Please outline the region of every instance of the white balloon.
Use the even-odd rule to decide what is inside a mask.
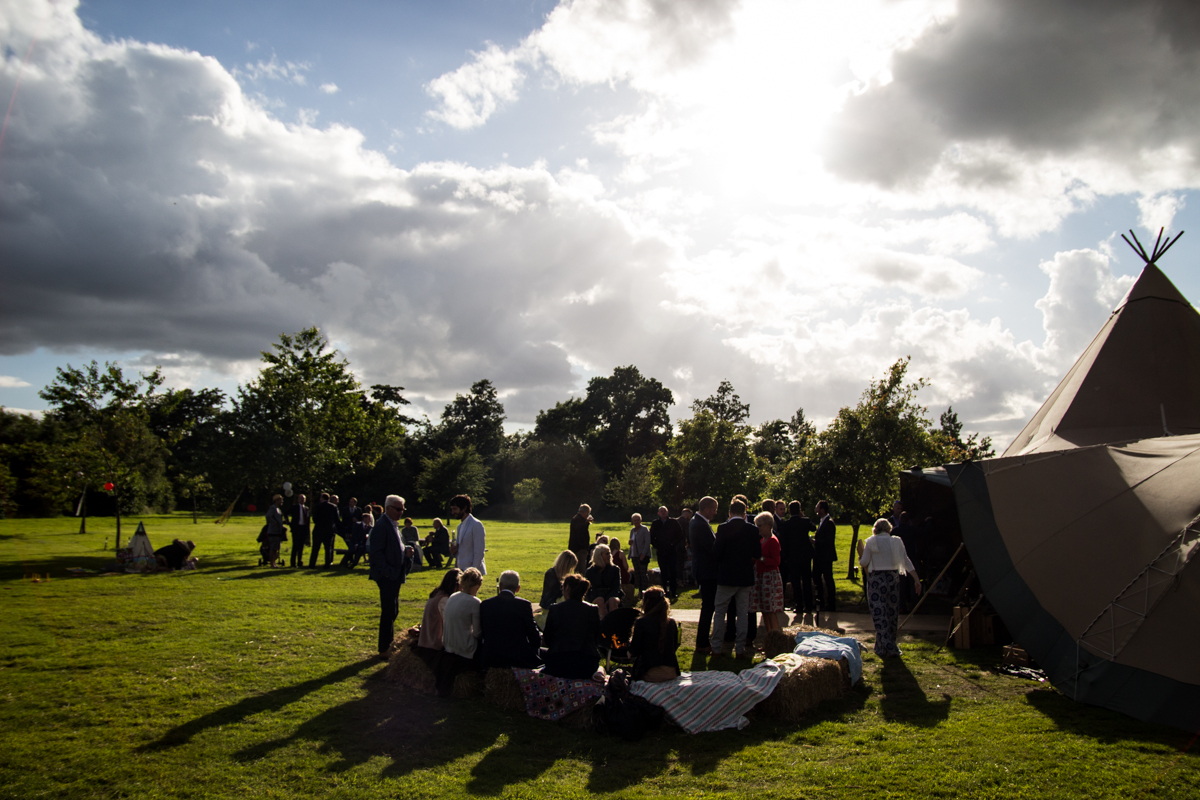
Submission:
[[[288,497],[292,497],[293,495],[293,490],[289,488],[290,489],[285,489],[284,495]]]
[[[292,488],[292,484],[289,482],[285,482],[281,485],[285,492],[290,492]]]

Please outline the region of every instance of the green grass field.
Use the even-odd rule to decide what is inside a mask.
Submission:
[[[0,521],[0,797],[500,797],[527,798],[615,797],[944,798],[1200,798],[1200,759],[1189,735],[1074,703],[1048,687],[995,673],[998,648],[935,653],[936,644],[907,640],[904,661],[884,665],[867,651],[863,686],[842,700],[827,703],[802,724],[781,724],[759,717],[745,730],[690,736],[670,728],[632,744],[501,711],[482,701],[441,700],[414,695],[383,680],[384,665],[374,658],[378,595],[365,572],[256,569],[258,518],[235,518],[224,527],[178,515],[143,518],[156,548],[176,537],[195,539],[202,569],[191,573],[68,578],[67,567],[97,568],[112,560],[113,520],[93,518],[84,537],[71,519]],[[515,567],[526,578],[535,601],[542,572],[567,539],[567,521],[560,524],[487,523],[489,572]],[[414,624],[437,576],[427,570],[412,577],[401,593],[400,625]],[[847,605],[861,597],[860,588],[846,580],[839,597]],[[681,664],[703,667],[686,637]],[[839,553],[847,550],[849,529],[840,531]],[[600,525],[624,537],[626,526]]]

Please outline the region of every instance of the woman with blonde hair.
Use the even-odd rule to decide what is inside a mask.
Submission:
[[[563,581],[569,575],[574,573],[578,563],[576,555],[570,550],[563,550],[557,557],[553,566],[546,571],[544,575],[543,588],[539,604],[542,609],[546,610],[563,598]]]
[[[784,594],[782,581],[779,569],[781,561],[781,544],[774,534],[775,519],[773,513],[764,510],[755,517],[754,522],[758,529],[761,540],[761,554],[756,562],[756,582],[752,589],[750,610],[762,615],[764,626],[767,631],[778,630],[780,626],[777,614],[784,610]]]
[[[880,657],[897,657],[902,654],[898,645],[899,583],[910,575],[917,595],[922,591],[920,580],[900,538],[891,535],[892,526],[888,520],[881,518],[873,525],[873,535],[863,543],[860,559],[866,582],[868,600],[876,633],[874,651]]]
[[[623,594],[620,571],[612,562],[611,552],[608,544],[597,544],[593,550],[591,564],[585,575],[591,585],[586,600],[596,604],[601,619],[610,612],[618,608]]]

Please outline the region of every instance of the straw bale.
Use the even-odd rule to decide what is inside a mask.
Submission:
[[[526,707],[524,694],[511,668],[492,668],[487,671],[484,682],[484,697],[505,711],[519,712],[526,712]]]
[[[823,701],[841,697],[846,689],[847,680],[843,662],[817,658],[805,657],[787,653],[774,658],[785,670],[783,677],[772,694],[756,707],[764,716],[791,722],[797,721]]]
[[[436,695],[436,676],[425,660],[417,654],[414,642],[397,641],[392,653],[385,676],[388,681],[400,684],[423,694]]]
[[[476,670],[472,669],[458,674],[455,679],[450,696],[456,699],[468,699],[481,696],[483,687],[483,682]]]
[[[762,651],[766,658],[773,658],[780,654],[793,652],[796,643],[795,638],[797,633],[818,631],[836,637],[845,636],[832,630],[806,625],[795,625],[768,632],[763,639]]]
[[[624,607],[632,607],[636,605],[639,599],[637,587],[633,584],[622,584],[622,589],[624,593],[620,603]]]

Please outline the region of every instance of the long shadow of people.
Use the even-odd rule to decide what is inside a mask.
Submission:
[[[952,698],[946,693],[942,700],[932,703],[901,657],[885,658],[879,673],[881,686],[880,703],[884,719],[926,727],[937,726],[949,716]]]
[[[151,751],[174,747],[185,744],[198,734],[209,729],[238,723],[253,715],[278,710],[301,699],[310,693],[325,686],[337,683],[352,677],[378,661],[374,659],[366,659],[345,666],[323,676],[243,699],[235,703],[168,730],[156,740],[140,747],[140,751]]]

